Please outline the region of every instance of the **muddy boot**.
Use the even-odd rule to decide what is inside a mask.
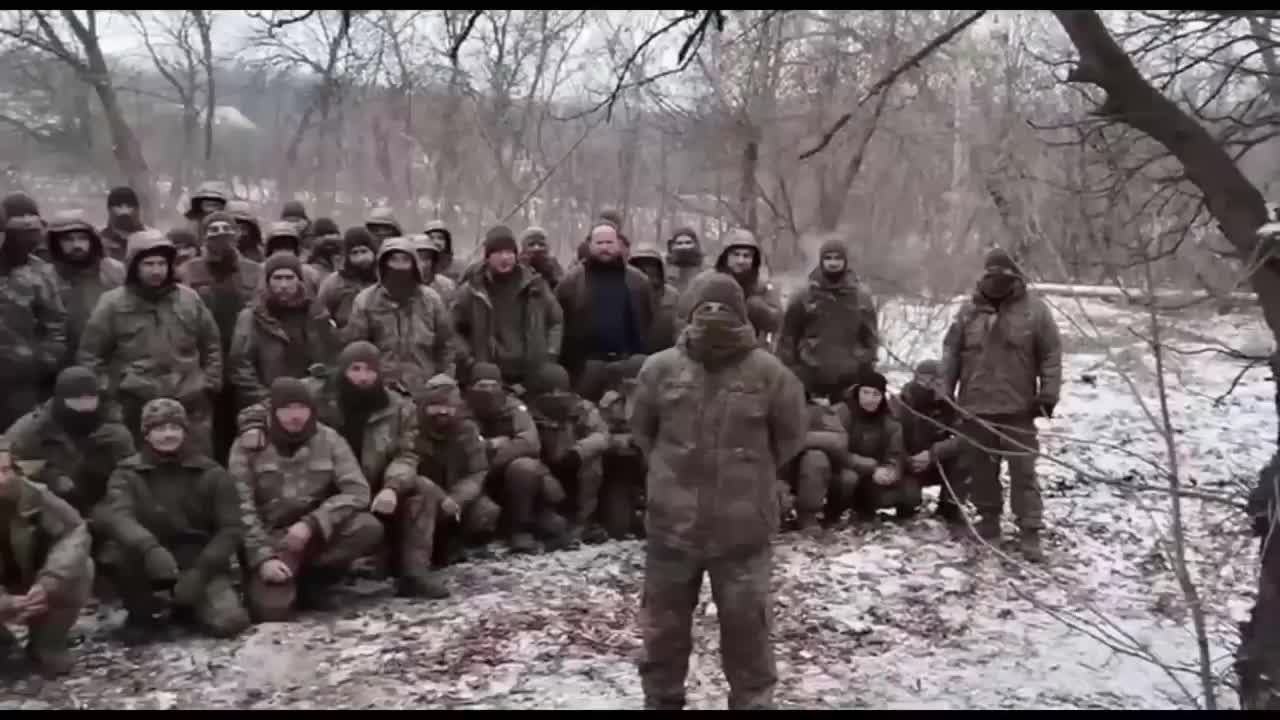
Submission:
[[[404,575],[397,581],[397,595],[401,597],[408,597],[430,599],[443,599],[450,596],[450,592],[441,580],[434,574],[423,572],[411,572]]]
[[[582,532],[581,539],[583,543],[590,545],[600,544],[608,540],[609,536],[603,527],[598,524],[592,523]]]
[[[1042,564],[1046,562],[1046,557],[1042,548],[1040,538],[1039,530],[1025,530],[1020,533],[1019,549],[1024,558],[1031,563]]]
[[[527,532],[516,532],[511,535],[509,542],[510,549],[513,553],[522,554],[535,554],[540,550],[537,542],[531,533]]]

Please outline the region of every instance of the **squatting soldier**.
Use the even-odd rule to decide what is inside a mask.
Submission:
[[[65,366],[73,360],[82,330],[102,294],[123,284],[126,269],[122,263],[106,256],[102,240],[80,211],[65,211],[54,216],[48,227],[48,249],[60,298],[67,313],[67,350],[61,364]]]
[[[442,504],[443,518],[437,529],[438,554],[447,564],[462,558],[464,544],[484,542],[496,532],[501,510],[497,503],[485,494],[485,482],[489,467],[486,447],[475,421],[470,417],[456,381],[448,375],[438,374],[429,380],[426,388],[418,403],[421,422],[417,448],[420,474],[445,490],[453,505]]]
[[[47,487],[87,518],[105,494],[109,477],[117,464],[135,453],[132,436],[124,425],[108,420],[97,377],[84,367],[71,366],[57,376],[53,398],[15,423],[7,432],[14,460],[30,464],[29,478]]]
[[[383,539],[383,525],[367,511],[371,500],[369,485],[348,444],[336,430],[318,421],[314,397],[301,379],[279,377],[270,388],[271,408],[265,446],[258,451],[245,448],[240,437],[232,447],[229,468],[239,491],[246,560],[242,565],[249,573],[246,595],[251,613],[260,621],[286,620],[294,609],[332,609],[332,589],[356,560],[372,553]]]
[[[775,357],[758,347],[740,284],[721,273],[693,285],[692,312],[677,346],[649,357],[640,373],[630,421],[636,442],[649,457],[646,562],[641,621],[645,648],[640,672],[647,708],[678,709],[684,705],[693,616],[704,572],[709,575],[719,620],[724,671],[730,688],[729,709],[771,709],[777,674],[769,636],[772,622],[770,604],[771,540],[778,530],[780,511],[777,472],[803,449],[806,420],[803,386]]]
[[[805,384],[807,389],[815,395],[825,397],[831,394],[840,378],[855,375],[862,370],[875,368],[879,344],[877,310],[871,296],[859,282],[848,262],[846,246],[838,242],[830,241],[821,246],[819,265],[810,274],[808,284],[793,295],[787,304],[777,349],[780,358]]]
[[[406,238],[393,238],[383,243],[378,255],[378,284],[361,291],[354,300],[350,317],[342,332],[342,340],[347,343],[363,340],[373,343],[382,354],[381,366],[385,380],[398,382],[412,394],[419,394],[428,379],[439,372],[452,374],[454,370],[453,330],[444,302],[434,290],[422,286],[414,248]]]
[[[529,403],[533,419],[539,433],[542,460],[550,471],[549,482],[553,495],[558,489],[566,495],[562,504],[571,521],[573,535],[590,544],[601,543],[608,538],[597,514],[603,476],[603,456],[610,447],[610,435],[595,406],[571,392],[568,373],[560,365],[548,364],[538,370],[529,381]]]
[[[121,463],[112,474],[106,500],[95,512],[95,529],[106,541],[99,555],[100,571],[111,577],[128,612],[125,628],[127,640],[142,643],[159,633],[167,619],[193,624],[213,637],[234,637],[251,623],[234,585],[230,563],[242,538],[237,489],[229,473],[208,456],[187,444],[188,424],[184,408],[175,400],[163,398],[148,402],[141,413],[143,443],[139,452]]]
[[[1033,563],[1045,560],[1039,536],[1043,526],[1043,506],[1034,466],[1039,448],[1034,418],[1051,417],[1058,401],[1062,380],[1061,344],[1058,328],[1048,306],[1027,288],[1024,276],[1007,253],[997,248],[987,254],[984,264],[985,272],[970,300],[959,310],[944,340],[943,389],[953,395],[965,415],[962,434],[973,443],[968,451],[972,498],[980,517],[977,530],[983,539],[997,539],[1001,532],[1000,519],[1004,505],[999,473],[1001,456],[1008,459],[1010,479],[1010,503],[1020,528],[1020,552]]]
[[[599,503],[600,522],[611,539],[623,539],[630,535],[644,537],[643,515],[646,465],[644,456],[634,441],[629,422],[630,408],[636,385],[636,378],[646,358],[644,355],[635,355],[619,365],[599,404],[599,413],[609,433],[609,446],[602,460],[603,478]]]
[[[794,488],[797,529],[810,534],[815,533],[821,528],[820,519],[828,526],[835,524],[852,501],[852,497],[841,483],[844,461],[848,454],[848,436],[837,411],[825,398],[814,398],[807,406],[808,421],[803,450],[784,474],[791,482],[788,493]],[[784,509],[788,503],[784,497]]]
[[[442,583],[430,573],[438,514],[457,515],[458,508],[438,485],[419,475],[417,448],[419,429],[418,409],[412,400],[384,386],[381,379],[379,353],[373,345],[364,341],[351,344],[338,356],[335,371],[323,386],[309,388],[318,397],[318,421],[342,433],[370,485],[373,498],[370,509],[384,524],[389,573],[398,579],[398,592],[401,596],[440,598],[450,595]],[[271,412],[270,402],[253,407],[241,414],[242,445],[253,449],[262,447]],[[257,429],[257,437],[245,437]]]
[[[85,327],[76,363],[98,374],[101,383],[123,411],[124,423],[135,435],[135,446],[139,441],[141,407],[152,398],[169,397],[179,400],[187,411],[190,428],[188,441],[205,454],[211,453],[211,405],[223,382],[223,359],[218,328],[212,315],[195,291],[177,282],[173,264],[176,250],[159,231],[149,230],[131,235],[126,260],[127,273],[125,286],[105,292]]]
[[[0,428],[8,428],[13,422],[36,406],[40,399],[41,386],[56,373],[67,354],[66,311],[52,283],[51,277],[33,263],[27,242],[17,238],[24,232],[43,231],[43,223],[37,215],[6,219],[0,214],[0,303],[0,386],[5,389],[0,404]]]
[[[501,375],[496,366],[480,362],[471,369],[471,385],[467,392],[468,405],[484,439],[489,462],[486,492],[497,500],[503,512],[503,522],[509,534],[509,544],[515,553],[537,553],[536,532],[542,534],[550,547],[562,547],[568,542],[567,523],[552,509],[565,499],[563,490],[558,483],[548,481],[550,473],[540,460],[541,445],[538,430],[525,406],[502,388]]]
[[[953,432],[958,418],[954,406],[941,390],[941,364],[935,360],[924,360],[916,366],[913,379],[904,386],[897,399],[895,415],[902,426],[905,457],[904,470],[908,478],[923,487],[940,485],[939,500],[936,513],[939,518],[959,528],[965,526],[961,504],[967,496],[968,477],[961,461],[962,439]]]
[[[377,242],[364,227],[353,227],[346,231],[343,238],[344,256],[340,269],[325,279],[321,284],[319,295],[320,301],[340,329],[346,327],[355,298],[363,290],[377,283],[376,250]]]
[[[915,515],[922,500],[921,489],[914,477],[907,477],[902,473],[903,457],[902,428],[890,411],[887,396],[887,382],[883,375],[871,370],[863,370],[850,385],[844,395],[844,401],[837,409],[840,421],[847,434],[848,444],[841,490],[845,493],[852,484],[853,509],[859,518],[865,520],[874,519],[879,509],[894,508],[897,519],[904,520]]]
[[[5,626],[9,624],[25,624],[28,629],[27,656],[37,669],[48,675],[62,675],[70,671],[74,661],[68,651],[68,634],[93,590],[94,568],[90,555],[91,538],[87,524],[73,508],[46,488],[23,478],[10,453],[7,441],[0,437],[0,648],[13,647],[16,641]]]

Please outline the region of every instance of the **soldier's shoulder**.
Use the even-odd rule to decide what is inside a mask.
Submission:
[[[179,302],[186,303],[198,303],[203,307],[203,301],[199,293],[194,289],[186,285],[179,283],[176,287],[176,297]]]
[[[520,400],[515,397],[508,395],[504,408],[504,412],[519,414],[521,413],[528,414],[529,411],[527,406]]]
[[[4,432],[3,436],[13,444],[16,450],[20,444],[40,437],[42,433],[42,426],[48,413],[48,402],[31,410],[20,417]]]
[[[127,299],[127,287],[121,286],[109,289],[101,295],[98,304],[100,306],[112,306],[117,305],[123,302]]]

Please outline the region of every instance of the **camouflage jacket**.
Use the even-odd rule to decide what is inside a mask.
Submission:
[[[485,444],[490,465],[496,468],[504,466],[512,460],[522,457],[539,458],[541,451],[540,433],[531,415],[525,405],[515,398],[508,396],[503,410],[492,417],[484,418],[475,414],[474,418]],[[500,452],[494,450],[490,441],[499,438],[508,439]]]
[[[438,373],[454,374],[454,350],[452,326],[443,301],[435,291],[423,286],[405,303],[396,302],[381,285],[374,285],[363,290],[356,296],[348,322],[341,332],[344,345],[359,340],[368,340],[381,351],[382,368],[387,380],[398,382],[416,396],[425,387],[428,380]]]
[[[954,393],[958,404],[967,412],[979,415],[1035,416],[1037,397],[1057,403],[1062,383],[1062,355],[1059,331],[1048,305],[1021,286],[996,308],[978,292],[959,310],[944,339],[943,366],[943,383],[947,393]]]
[[[770,282],[758,279],[745,294],[749,319],[756,332],[761,348],[768,350],[773,346],[770,337],[780,329],[783,312],[781,297],[776,287]],[[711,273],[722,272],[716,269],[708,269],[695,278],[677,300],[674,317],[674,329],[677,336],[687,326],[690,313],[694,310],[693,303],[698,293],[696,289],[699,282]]]
[[[425,427],[419,434],[416,445],[419,461],[418,472],[444,489],[459,506],[465,508],[482,495],[489,466],[488,455],[478,427],[470,417],[459,417],[449,432],[441,434]]]
[[[713,372],[688,355],[683,339],[675,347],[648,357],[640,372],[629,420],[635,442],[648,458],[646,526],[648,541],[713,557],[748,548],[762,547],[777,532],[780,515],[779,470],[803,449],[807,419],[803,388],[793,374],[772,355],[760,349],[750,350],[743,358]]]
[[[418,474],[419,458],[417,452],[419,433],[418,411],[414,401],[395,391],[387,389],[388,405],[371,413],[364,422],[359,464],[373,495],[384,488],[389,488],[401,494],[411,489]],[[318,421],[342,433],[346,420],[334,384],[313,379],[306,382],[317,399]],[[254,429],[267,431],[272,409],[269,397],[261,402],[245,409],[240,413],[238,422],[241,433]]]
[[[576,450],[584,464],[603,456],[610,446],[610,435],[608,429],[594,405],[585,399],[579,399],[578,404],[564,422],[554,421],[534,409],[531,416],[538,430],[543,461],[554,463],[570,450]]]
[[[239,548],[242,532],[236,483],[225,469],[206,456],[191,454],[179,462],[156,462],[146,450],[123,461],[111,475],[106,498],[94,514],[95,531],[117,542],[130,553],[139,555],[156,546],[169,550],[182,570],[194,569],[207,576],[230,571],[230,560]]]
[[[563,315],[559,304],[546,283],[536,271],[524,265],[517,265],[520,288],[516,294],[516,307],[500,314],[518,318],[520,333],[523,338],[524,357],[519,363],[527,374],[549,361],[559,356],[562,338]],[[494,320],[495,312],[487,284],[487,272],[480,270],[470,274],[458,289],[452,311],[454,325],[460,350],[467,364],[485,362],[497,364],[505,369],[510,363],[510,359],[499,357]]]
[[[355,298],[362,291],[372,286],[346,276],[341,272],[335,272],[328,276],[321,282],[318,294],[318,299],[323,307],[327,310],[339,328],[344,328],[348,323]]]
[[[276,378],[284,376],[304,377],[307,370],[314,365],[331,365],[339,350],[336,330],[328,314],[320,304],[312,302],[306,317],[306,346],[298,347],[293,344],[289,334],[276,317],[265,306],[263,302],[256,302],[240,312],[229,356],[231,382],[235,389],[238,406],[245,407],[263,401],[268,395],[268,388]],[[296,368],[301,372],[290,372],[290,368]]]
[[[104,257],[87,267],[81,267],[68,263],[54,262],[60,299],[67,313],[67,348],[65,365],[71,364],[84,327],[102,295],[109,290],[119,287],[124,283],[125,269],[122,263],[113,259]]]
[[[0,380],[2,385],[17,387],[29,383],[37,383],[57,372],[67,353],[67,318],[64,306],[48,274],[29,263],[0,272]]]
[[[327,542],[333,535],[335,528],[367,508],[371,500],[370,487],[349,446],[337,431],[321,423],[317,423],[317,431],[292,457],[283,456],[270,442],[258,452],[244,449],[238,438],[232,446],[228,466],[237,486],[245,548],[252,568],[275,555],[270,533],[283,530],[300,521],[308,523],[317,537]]]
[[[893,472],[896,478],[901,476],[903,461],[903,436],[901,426],[889,411],[886,400],[877,414],[853,413],[847,403],[841,403],[837,409],[840,422],[845,429],[848,440],[848,448],[843,466],[857,471],[859,475],[869,475],[879,468],[886,468]]]
[[[847,432],[836,409],[824,401],[816,401],[808,404],[807,409],[808,424],[804,444],[804,450],[817,450],[826,453],[836,468],[842,466],[847,455],[849,445]]]
[[[83,438],[72,436],[58,423],[50,401],[17,420],[5,433],[11,444],[13,458],[17,461],[28,461],[39,468],[30,473],[31,479],[51,489],[83,513],[91,510],[105,495],[108,479],[118,464],[135,453],[132,436],[122,423],[106,421]]]
[[[694,266],[680,266],[675,264],[669,254],[665,261],[666,280],[669,285],[675,288],[677,296],[687,290],[695,278],[707,269],[704,262]]]
[[[243,256],[237,256],[235,271],[225,276],[216,275],[210,268],[207,257],[199,256],[184,263],[176,270],[179,281],[197,292],[200,298],[213,315],[219,330],[223,353],[229,352],[239,314],[243,308],[252,304],[263,279],[263,269],[260,263]]]
[[[841,280],[834,283],[827,280],[818,269],[810,275],[808,286],[790,298],[783,317],[777,349],[781,360],[812,387],[828,387],[834,385],[844,376],[875,365],[879,343],[877,310],[872,298],[857,282],[852,272],[846,271]]]
[[[181,284],[155,302],[146,300],[127,285],[105,293],[86,325],[76,360],[77,364],[98,373],[104,387],[113,396],[129,396],[143,402],[160,397],[169,397],[181,400],[220,391],[223,383],[223,359],[219,330],[211,313],[194,290]]]
[[[0,543],[0,552],[10,552],[4,564],[17,571],[16,583],[5,577],[6,584],[27,588],[38,583],[43,587],[55,605],[76,587],[81,585],[92,573],[90,554],[91,538],[87,523],[72,507],[43,486],[17,477],[14,481],[21,483],[14,516],[9,520],[9,536],[6,543]]]

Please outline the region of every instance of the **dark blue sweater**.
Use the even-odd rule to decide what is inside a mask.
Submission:
[[[588,356],[612,354],[644,354],[646,347],[636,326],[631,306],[631,297],[626,280],[626,266],[620,263],[616,265],[601,265],[592,263],[587,267],[586,280],[591,318],[587,348]]]

